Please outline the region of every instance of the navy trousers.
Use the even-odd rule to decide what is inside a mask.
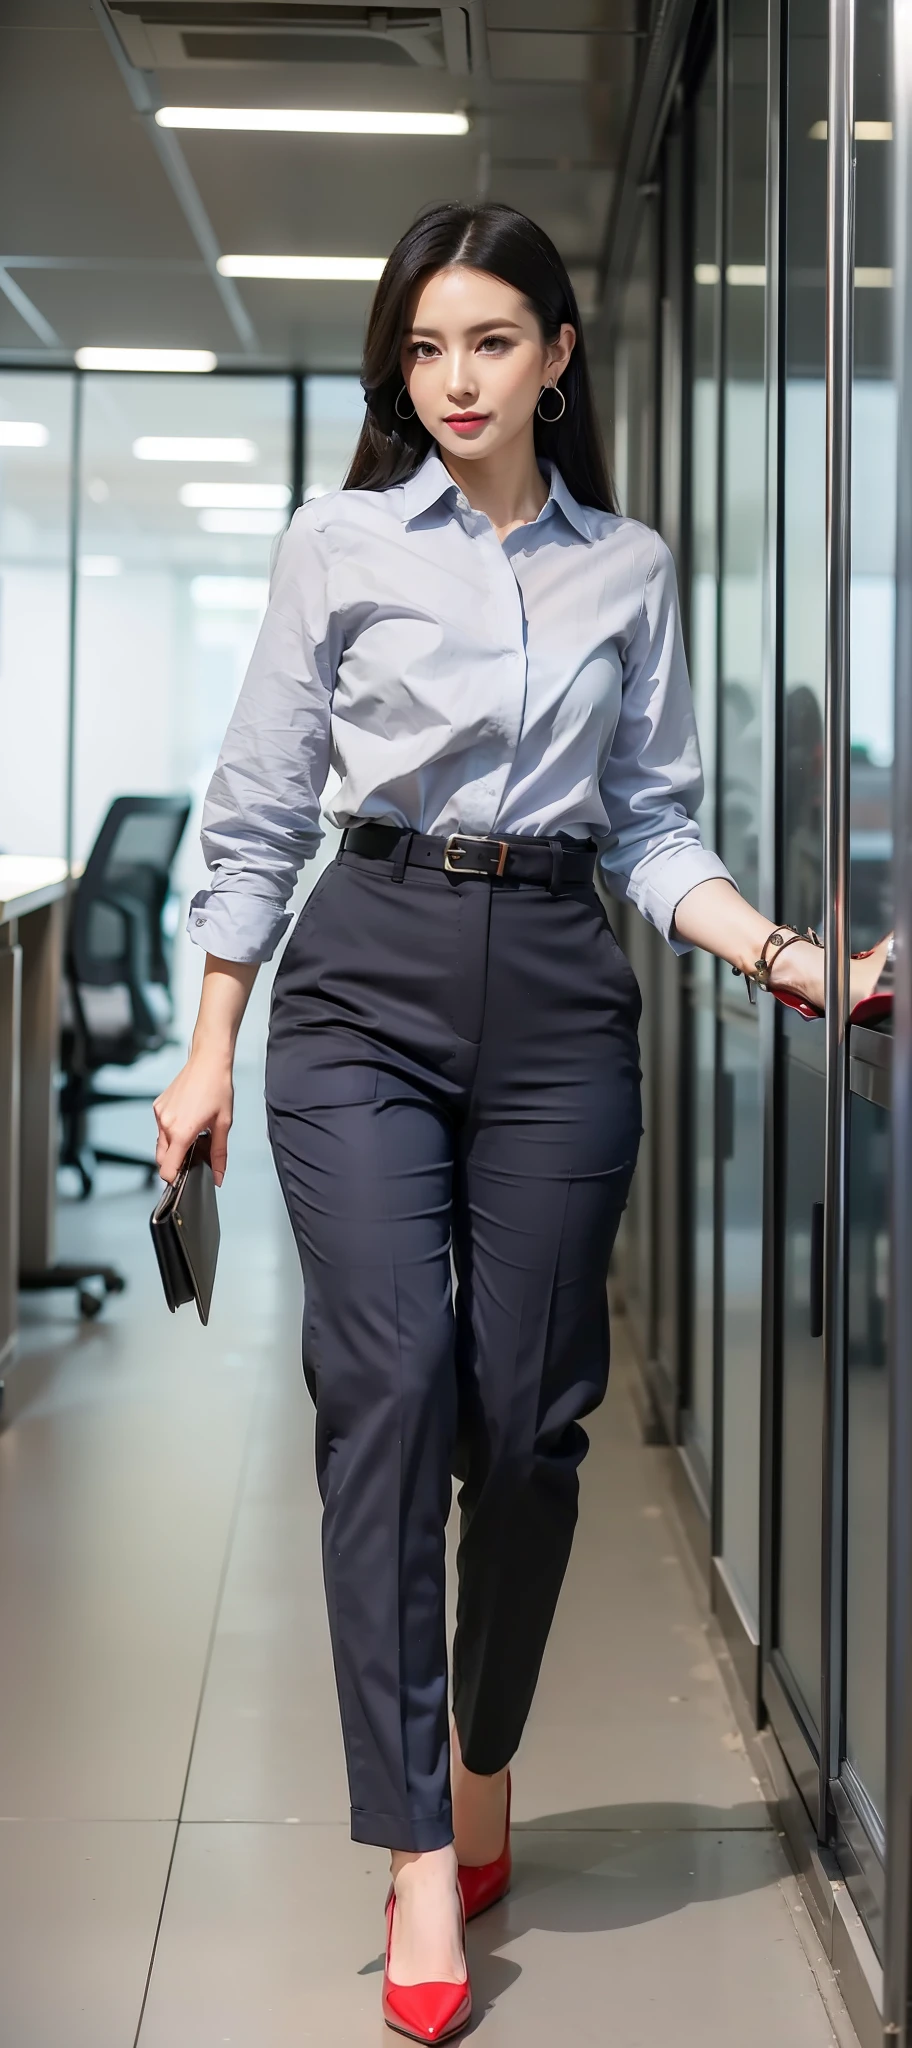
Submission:
[[[526,1722],[577,1519],[578,1467],[589,1444],[580,1420],[603,1399],[609,1367],[606,1271],[641,1139],[638,986],[592,882],[560,889],[395,865],[346,851],[319,879],[289,940],[273,985],[266,1072],[268,1130],[305,1277],[304,1369],[316,1407],[316,1460],[322,1500],[324,1576],[356,1840],[419,1851],[451,1841],[444,1540],[454,1474],[461,1482],[452,1708],[468,1768],[491,1774],[510,1761]]]

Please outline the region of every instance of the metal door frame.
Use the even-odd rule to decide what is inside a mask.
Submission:
[[[912,1136],[912,704],[912,370],[912,0],[893,0],[894,206],[894,366],[898,397],[897,583],[893,872],[897,962],[893,1052],[890,1334],[890,1460],[888,1586],[886,1890],[884,1965],[884,2038],[904,2048],[912,2042],[912,1486]]]

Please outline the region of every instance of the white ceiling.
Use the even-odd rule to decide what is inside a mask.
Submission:
[[[639,0],[463,0],[464,41],[470,52],[468,72],[412,62],[400,46],[377,44],[378,61],[361,61],[367,44],[356,41],[357,62],[342,61],[332,13],[346,22],[337,0],[325,0],[324,40],[293,28],[309,10],[292,0],[146,0],[156,48],[176,48],[174,20],[222,18],[225,49],[237,48],[237,22],[256,28],[258,53],[280,31],[284,61],[183,62],[171,69],[134,67],[103,0],[0,0],[0,362],[67,361],[75,348],[92,343],[211,347],[224,365],[357,369],[371,286],[221,281],[214,266],[220,252],[384,255],[415,214],[434,200],[487,196],[509,202],[535,217],[555,239],[586,297],[592,294],[628,118],[638,47],[635,25]],[[469,109],[473,124],[466,138],[444,140],[162,131],[151,118],[156,104],[186,104]],[[128,24],[127,39],[134,51],[144,29]]]

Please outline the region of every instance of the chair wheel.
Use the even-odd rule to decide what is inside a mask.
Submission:
[[[97,1294],[87,1286],[81,1286],[78,1293],[79,1306],[81,1315],[86,1319],[96,1319],[103,1307],[104,1295]]]

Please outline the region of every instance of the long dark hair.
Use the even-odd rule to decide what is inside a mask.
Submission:
[[[618,510],[599,434],[576,297],[565,266],[551,239],[530,219],[506,205],[449,203],[429,209],[403,234],[390,255],[377,286],[368,323],[361,375],[367,410],[364,424],[343,488],[383,490],[415,473],[432,445],[432,438],[416,415],[402,421],[394,410],[402,386],[401,350],[410,293],[418,282],[437,270],[461,264],[494,275],[522,294],[537,316],[546,342],[554,342],[564,321],[573,324],[578,339],[558,386],[567,402],[561,419],[549,423],[534,415],[535,452],[554,461],[577,502],[614,513]]]

